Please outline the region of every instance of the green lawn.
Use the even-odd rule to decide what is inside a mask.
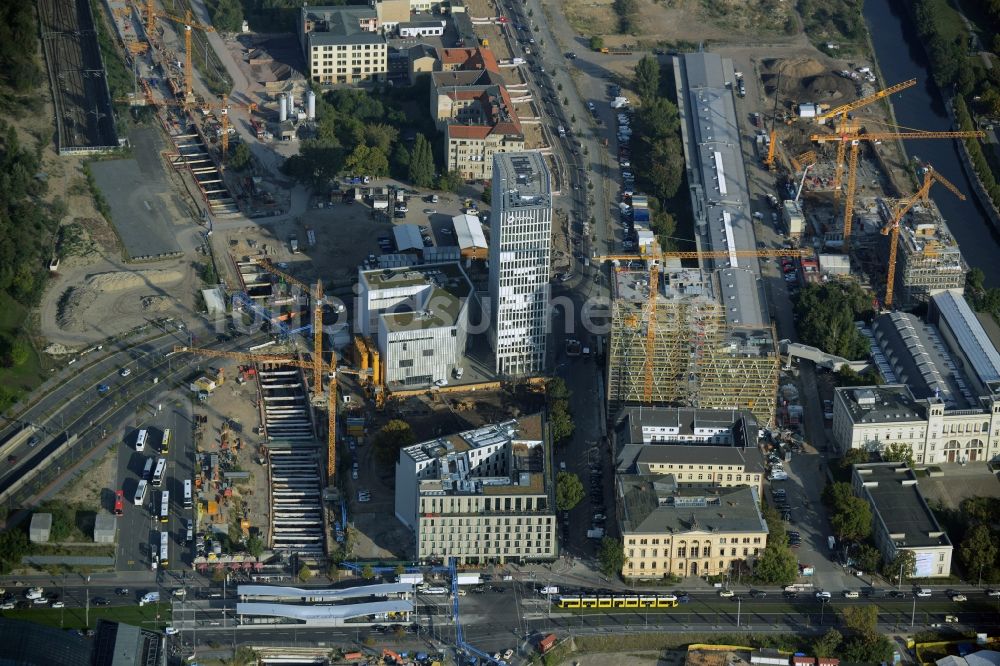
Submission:
[[[151,629],[157,626],[161,629],[171,623],[171,607],[167,602],[139,607],[138,605],[97,607],[91,606],[89,614],[90,628],[94,627],[99,619],[120,622]],[[62,628],[88,628],[86,622],[86,613],[84,608],[74,607],[73,608],[57,609],[46,608],[40,609],[33,608],[4,611],[0,612],[3,617],[27,621]],[[157,622],[157,613],[161,616]]]

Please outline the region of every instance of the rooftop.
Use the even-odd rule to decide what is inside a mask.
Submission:
[[[309,45],[360,44],[386,44],[385,37],[362,27],[361,22],[377,21],[377,13],[374,8],[366,6],[346,6],[314,7],[305,6],[301,8],[301,19],[303,24],[307,21],[314,21],[314,28],[307,35]]]
[[[456,240],[460,248],[464,249],[477,248],[487,248],[487,243],[485,235],[480,219],[475,216],[467,214],[462,214],[453,217],[452,222],[455,230]]]
[[[488,48],[473,47],[475,48],[437,48],[437,55],[442,64],[456,65],[465,70],[487,70],[499,74],[499,68],[492,50]]]
[[[989,385],[1000,381],[1000,355],[981,324],[962,295],[951,291],[945,291],[935,295],[931,298],[934,307],[939,314],[939,320],[943,320],[955,338],[962,352],[970,362],[972,371],[983,385]]]
[[[767,534],[768,530],[759,509],[760,500],[756,488],[748,486],[729,488],[674,490],[673,474],[657,477],[630,475],[619,475],[617,484],[622,514],[622,534],[644,533],[649,534],[720,533],[739,532]]]
[[[499,153],[494,155],[494,175],[498,174],[505,186],[502,192],[494,193],[494,205],[506,210],[529,207],[549,207],[551,203],[551,191],[550,174],[542,153],[535,151],[512,153]]]
[[[441,263],[364,271],[360,271],[360,278],[367,286],[370,291],[427,287],[412,296],[411,300],[393,307],[387,312],[383,313],[382,317],[390,331],[416,330],[455,325],[465,301],[473,295],[473,287],[458,263]]]
[[[901,463],[872,463],[855,465],[853,469],[853,480],[856,491],[861,486],[878,518],[883,522],[896,547],[950,546],[951,542],[925,501],[919,489],[916,475],[905,463]]]
[[[659,436],[712,436],[713,433],[704,433],[704,429],[715,430],[719,429],[732,430],[741,419],[746,419],[748,425],[756,429],[756,422],[752,414],[736,410],[722,410],[679,407],[642,407],[637,406],[623,408],[618,416],[616,430],[631,442],[642,442],[644,429],[670,429],[665,433],[655,433]],[[756,443],[756,435],[751,440]]]
[[[914,315],[897,311],[881,315],[874,321],[872,326],[875,337],[899,381],[909,386],[914,397],[918,399],[939,397],[948,408],[966,408],[974,401],[974,397],[933,327]]]
[[[859,387],[835,387],[835,393],[840,396],[853,423],[871,424],[876,423],[895,423],[924,421],[926,417],[926,406],[918,402],[906,385],[895,384],[890,385]]]
[[[677,78],[678,96],[681,101],[682,129],[686,162],[696,176],[690,184],[699,238],[709,251],[756,250],[756,240],[749,204],[750,200],[731,85],[734,80],[731,62],[714,53],[685,53],[680,59]],[[705,261],[717,268],[741,268],[745,270],[722,277],[723,291],[721,296],[726,306],[726,320],[732,324],[761,326],[767,321],[759,285],[760,267],[756,257],[740,258],[731,253],[727,258]]]
[[[490,425],[406,447],[401,452],[401,456],[409,457],[418,467],[420,495],[503,494],[539,494],[545,491],[544,477],[545,455],[542,415],[536,414],[518,419]],[[495,460],[498,455],[502,457],[501,472],[494,471],[490,476],[482,474],[487,457]],[[475,454],[477,450],[489,449],[483,454]]]

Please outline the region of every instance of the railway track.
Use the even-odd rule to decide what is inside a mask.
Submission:
[[[58,149],[61,154],[95,152],[117,148],[118,142],[114,114],[89,0],[39,0],[38,5],[45,58],[54,98]]]

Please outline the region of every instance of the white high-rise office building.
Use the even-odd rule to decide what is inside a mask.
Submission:
[[[540,152],[496,153],[493,164],[491,234],[489,245],[490,268],[491,342],[496,356],[496,372],[503,376],[520,376],[541,373],[545,368],[551,245],[552,197],[549,171]]]

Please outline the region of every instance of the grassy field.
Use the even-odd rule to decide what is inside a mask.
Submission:
[[[125,623],[149,629],[158,627],[161,629],[171,623],[171,607],[167,602],[139,607],[138,605],[97,607],[91,606],[89,614],[90,626],[86,624],[86,612],[84,608],[50,609],[52,608],[37,609],[33,608],[4,611],[0,612],[3,617],[31,622],[60,628],[79,629],[93,628],[99,619]]]

